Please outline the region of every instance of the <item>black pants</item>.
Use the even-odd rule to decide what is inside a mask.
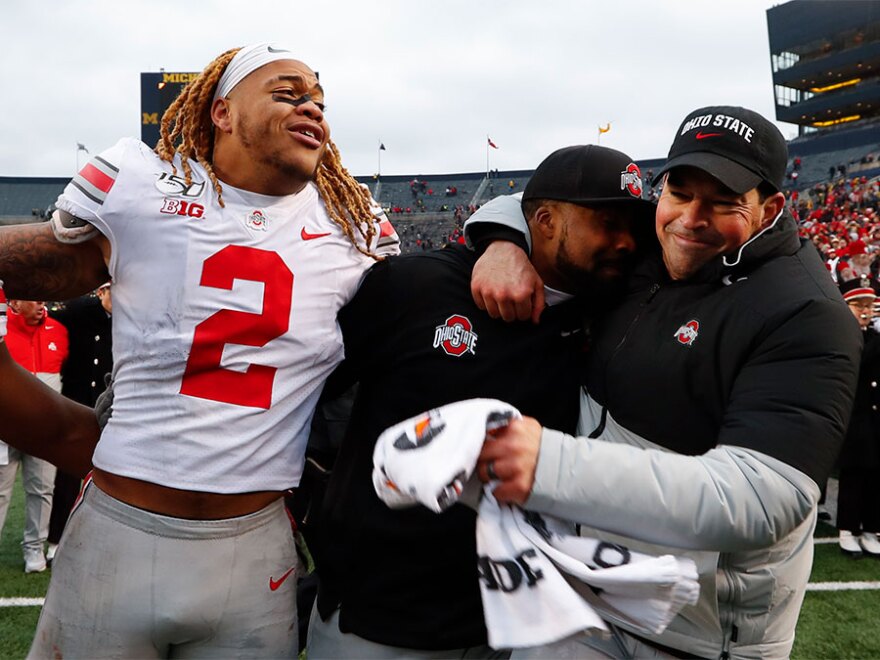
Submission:
[[[58,470],[56,474],[52,507],[50,517],[48,537],[48,542],[55,544],[59,543],[69,515],[79,493],[81,482],[79,477]]]
[[[837,529],[846,530],[857,534],[861,531],[880,533],[880,468],[845,468],[840,468],[837,519]]]

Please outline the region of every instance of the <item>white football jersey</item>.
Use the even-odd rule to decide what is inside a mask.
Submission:
[[[293,195],[278,197],[252,193],[223,184],[223,209],[203,168],[193,162],[193,182],[187,186],[178,162],[177,174],[144,143],[125,138],[85,166],[60,195],[58,207],[94,225],[108,238],[112,248],[109,270],[113,280],[113,341],[115,394],[113,413],[94,454],[94,465],[108,472],[180,489],[225,493],[288,489],[299,484],[312,415],[324,381],[343,356],[343,344],[336,314],[350,299],[373,260],[357,251],[327,212],[314,184]],[[379,252],[385,254],[397,252],[397,237],[385,218]]]

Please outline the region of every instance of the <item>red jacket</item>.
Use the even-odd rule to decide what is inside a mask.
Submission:
[[[68,355],[68,331],[62,324],[47,315],[39,325],[31,326],[26,324],[23,317],[8,308],[8,331],[6,342],[11,356],[18,364],[32,373],[42,376],[51,374],[55,375],[51,380],[58,379],[59,385],[61,368]]]

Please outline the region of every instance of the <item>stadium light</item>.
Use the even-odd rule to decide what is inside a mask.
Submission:
[[[818,122],[814,122],[812,125],[817,128],[830,126],[843,123],[854,121],[861,119],[861,115],[850,115],[852,116],[842,117],[837,119],[825,121]]]
[[[840,88],[857,84],[863,80],[860,78],[853,79],[830,85],[823,87],[816,87],[810,88],[810,91],[816,93],[822,93]]]

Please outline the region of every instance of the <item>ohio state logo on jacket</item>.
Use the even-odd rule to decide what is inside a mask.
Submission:
[[[679,327],[674,336],[681,344],[689,346],[697,339],[699,331],[700,325],[696,319],[693,319]]]
[[[436,326],[433,344],[434,348],[441,348],[449,355],[458,357],[467,352],[475,355],[475,346],[478,338],[469,319],[461,315],[454,314],[446,319],[444,324]]]

